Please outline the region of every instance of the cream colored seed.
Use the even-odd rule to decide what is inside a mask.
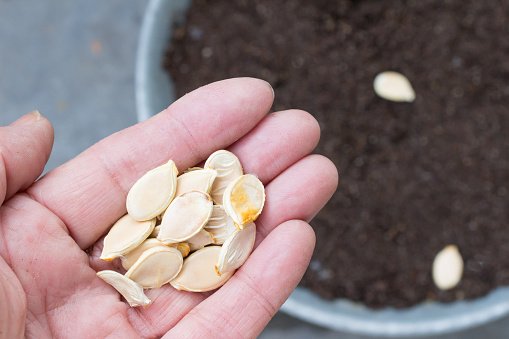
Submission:
[[[433,281],[438,288],[444,290],[452,289],[460,282],[463,272],[464,265],[463,260],[456,245],[448,245],[437,254],[433,262],[432,273]]]
[[[184,242],[175,244],[170,244],[167,246],[172,247],[178,249],[181,253],[184,258],[187,257],[190,252],[190,245],[187,243]]]
[[[225,190],[223,200],[223,204],[226,212],[233,220],[238,228],[241,229],[247,224],[255,220],[262,211],[265,200],[265,194],[264,187],[260,180],[255,176],[251,174],[246,174],[231,182]]]
[[[408,79],[403,75],[397,72],[390,71],[386,71],[379,74],[375,77],[373,85],[375,91],[377,95],[387,100],[399,102],[411,102],[415,100],[415,93]]]
[[[165,211],[164,210],[161,214],[157,215],[156,219],[157,221],[156,226],[159,225],[164,215]]]
[[[221,247],[217,246],[210,246],[199,250],[190,255],[185,261],[181,271],[177,277],[170,282],[171,285],[178,290],[183,290],[193,292],[204,292],[216,289],[221,286],[232,276],[234,272],[228,272],[219,276],[218,275],[215,269],[215,265],[217,262]]]
[[[157,238],[157,237],[159,234],[161,228],[161,224],[157,225],[157,222],[156,225],[153,230],[149,237],[152,238]]]
[[[188,244],[189,242],[190,250],[193,252],[202,248],[206,246],[207,245],[212,244],[214,243],[214,239],[211,233],[203,229],[202,229],[195,235],[187,240]]]
[[[174,199],[166,211],[161,224],[161,229],[157,239],[166,244],[183,242],[190,238],[199,232],[207,222],[212,212],[212,201],[209,195],[200,191],[192,191],[183,194]]]
[[[125,276],[141,285],[144,289],[151,288],[158,288],[172,280],[181,270],[183,263],[183,258],[181,252],[175,248],[164,246],[157,246],[149,249],[145,251],[130,269],[126,272]]]
[[[101,260],[110,261],[131,251],[144,241],[151,233],[155,225],[155,219],[147,221],[139,221],[135,220],[128,214],[118,220],[112,227],[107,235],[104,239],[104,246],[100,258]]]
[[[226,240],[221,249],[216,266],[217,274],[221,275],[227,272],[233,271],[240,267],[248,258],[254,246],[256,235],[256,227],[254,223],[247,224],[242,231],[237,230]]]
[[[156,239],[152,238],[149,238],[144,241],[138,246],[128,253],[121,257],[122,266],[127,270],[129,270],[141,256],[148,249],[160,246],[167,247]]]
[[[210,168],[218,172],[218,174],[212,186],[210,194],[214,202],[219,205],[223,204],[223,197],[224,191],[230,182],[243,175],[243,169],[239,160],[233,153],[225,150],[219,150],[210,155],[205,164],[205,168]]]
[[[211,169],[199,169],[188,172],[177,177],[177,188],[175,196],[177,197],[184,193],[196,190],[204,192],[208,194],[215,179],[217,175],[217,172]]]
[[[211,233],[215,240],[215,244],[223,244],[226,240],[237,228],[232,220],[226,213],[223,206],[219,205],[214,205],[211,217],[210,216],[208,223],[204,227],[205,230]]]
[[[173,161],[171,160],[165,164],[149,171],[144,175],[133,185],[128,194],[126,201],[127,212],[136,220],[149,220],[156,217],[166,209],[173,199],[175,195],[177,182],[177,175],[178,171]]]
[[[103,280],[114,288],[124,297],[131,307],[135,307],[140,306],[146,307],[152,302],[144,293],[143,289],[140,285],[121,274],[117,272],[109,270],[105,270],[103,271],[97,272],[97,276]]]
[[[184,174],[192,171],[199,170],[203,170],[203,168],[201,167],[191,167],[189,168],[183,172],[181,173]]]

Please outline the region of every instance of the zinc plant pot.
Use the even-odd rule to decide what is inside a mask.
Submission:
[[[496,328],[489,328],[494,321],[509,316],[509,288],[505,287],[496,289],[486,296],[472,301],[459,301],[447,304],[432,302],[425,302],[407,309],[398,309],[388,308],[380,310],[372,310],[361,304],[343,299],[330,301],[324,300],[307,288],[297,287],[281,310],[286,313],[313,324],[340,331],[354,334],[378,337],[431,337],[449,334],[456,338],[455,334],[460,334],[462,338],[474,338],[480,335],[468,330],[485,324],[489,334],[504,337],[500,325]],[[135,89],[138,121],[142,121],[166,108],[175,100],[174,87],[171,80],[162,67],[163,56],[170,40],[172,25],[183,20],[190,4],[190,0],[150,0],[145,13],[139,39],[135,74],[136,80]],[[502,328],[509,329],[509,321]]]

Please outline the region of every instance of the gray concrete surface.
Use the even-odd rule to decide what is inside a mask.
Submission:
[[[147,0],[141,0],[19,0],[0,0],[0,125],[8,124],[24,114],[37,109],[53,123],[55,130],[55,143],[52,155],[46,168],[47,171],[69,160],[94,143],[110,134],[136,123],[134,95],[134,69],[138,34]],[[281,338],[329,338],[360,339],[365,337],[335,332],[314,326],[279,313],[259,337],[264,339]],[[489,327],[482,327],[469,332],[440,338],[474,338],[478,337],[505,338],[509,330],[509,321],[505,319]]]
[[[0,124],[5,125],[36,108],[53,123],[55,130],[55,144],[47,169],[53,168],[65,162],[105,136],[136,123],[134,95],[134,67],[138,33],[146,1],[120,0],[61,1],[57,0],[26,0],[16,1],[0,0]]]

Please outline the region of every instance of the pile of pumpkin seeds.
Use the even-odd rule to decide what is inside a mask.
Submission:
[[[244,174],[240,161],[233,153],[221,149],[210,155],[203,168],[192,167],[179,176],[174,162],[170,160],[163,165],[149,171],[132,186],[126,200],[127,213],[113,225],[104,239],[104,245],[101,256],[101,260],[110,261],[120,257],[125,274],[110,270],[99,271],[97,275],[117,290],[132,307],[140,306],[147,307],[152,301],[145,295],[144,290],[158,288],[168,283],[178,290],[205,292],[221,287],[247,259],[253,249],[256,233],[255,220],[261,212],[265,201],[264,186],[257,177],[251,174]]]

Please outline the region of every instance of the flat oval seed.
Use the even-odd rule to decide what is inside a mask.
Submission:
[[[97,276],[109,284],[114,288],[124,297],[131,307],[135,307],[140,306],[146,307],[152,302],[144,293],[143,289],[140,285],[121,274],[117,272],[109,270],[105,270],[103,271],[97,272]]]
[[[211,233],[215,240],[214,244],[223,244],[226,240],[237,228],[234,223],[232,219],[226,213],[223,206],[214,204],[212,214],[207,223],[204,227],[205,230]]]
[[[177,175],[178,171],[173,161],[171,160],[165,164],[149,171],[144,175],[133,185],[128,194],[126,201],[127,212],[136,220],[149,220],[161,214],[168,206],[175,196],[177,181]]]
[[[222,246],[216,266],[216,271],[220,276],[226,272],[233,271],[240,267],[248,258],[254,246],[256,235],[256,227],[254,223],[247,224],[242,231],[236,230],[226,241]]]
[[[434,260],[432,270],[432,276],[435,284],[439,289],[446,290],[454,288],[460,281],[463,273],[464,263],[456,245],[448,245],[437,254]]]
[[[204,168],[200,167],[191,167],[189,168],[183,172],[181,173],[183,174],[193,171],[197,170],[201,170]]]
[[[219,150],[210,155],[205,164],[205,168],[210,168],[218,172],[218,174],[212,186],[210,193],[211,197],[215,203],[220,205],[223,204],[223,197],[224,191],[230,182],[243,175],[243,169],[239,160],[233,153],[225,150]]]
[[[387,71],[379,74],[375,77],[373,85],[375,91],[377,95],[387,100],[399,102],[411,102],[415,100],[415,93],[408,79],[403,75],[397,72]]]
[[[214,239],[211,233],[203,229],[202,229],[195,235],[187,240],[187,243],[189,243],[190,249],[190,251],[195,251],[200,249],[206,246],[207,245],[212,244],[214,243]]]
[[[217,274],[215,268],[221,248],[218,246],[210,246],[199,250],[190,255],[185,261],[181,271],[177,277],[170,282],[171,285],[178,290],[183,290],[193,292],[204,292],[216,289],[221,286],[232,276],[234,272],[228,272],[219,276]]]
[[[129,270],[141,256],[148,249],[160,246],[167,247],[165,244],[163,244],[156,239],[152,238],[149,238],[144,241],[138,246],[128,253],[121,257],[122,266],[127,270]]]
[[[178,249],[181,253],[184,258],[187,257],[190,251],[190,247],[188,243],[178,243],[176,244],[170,244],[167,246],[172,247]]]
[[[177,188],[175,196],[179,196],[184,193],[196,190],[204,192],[208,194],[217,175],[217,172],[211,169],[199,169],[188,172],[177,177]]]
[[[156,222],[155,218],[147,221],[139,221],[135,220],[128,214],[119,219],[112,227],[104,239],[104,245],[100,259],[106,261],[110,261],[129,252],[142,243],[150,235],[154,228]]]
[[[192,191],[183,194],[175,198],[168,208],[164,215],[161,225],[161,229],[157,239],[166,244],[183,242],[199,232],[207,222],[212,212],[213,203],[209,195],[200,191]]]
[[[131,268],[126,272],[125,276],[141,285],[144,289],[151,288],[157,288],[171,281],[181,270],[183,263],[183,257],[179,250],[175,248],[164,246],[160,246],[151,248],[145,251]]]
[[[157,222],[156,225],[153,230],[149,237],[152,238],[157,238],[158,235],[160,231],[161,227],[161,224],[157,225]]]
[[[223,204],[226,212],[233,220],[238,228],[241,229],[247,224],[255,220],[262,211],[265,200],[265,194],[264,187],[260,180],[255,176],[250,174],[246,174],[231,182],[225,190],[223,200]]]

